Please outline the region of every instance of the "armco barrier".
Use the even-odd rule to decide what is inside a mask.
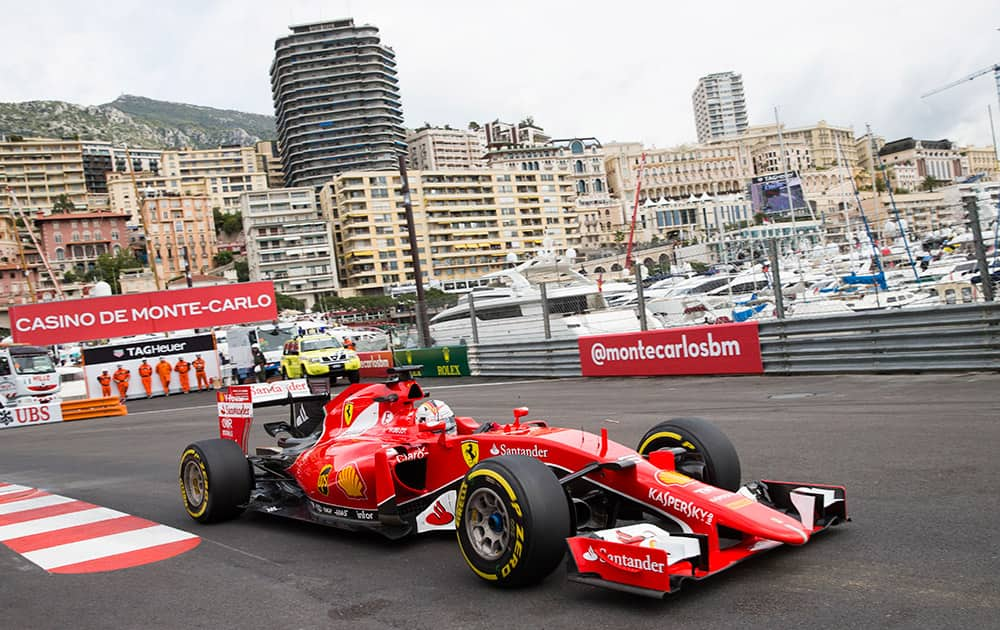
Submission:
[[[117,397],[106,397],[62,402],[61,406],[63,421],[71,421],[94,418],[127,415],[127,407],[121,403]]]
[[[759,328],[764,374],[812,374],[967,371],[1000,371],[1000,303],[970,305],[948,305],[919,309],[898,309],[833,316],[760,321]],[[469,365],[472,375],[564,377],[582,375],[576,339],[490,345],[468,346]]]
[[[925,309],[899,309],[851,314],[842,316],[762,321],[759,330],[765,374],[807,374],[921,372],[1000,370],[1000,304],[989,304],[941,306]]]
[[[577,339],[492,345],[478,345],[469,347],[469,366],[472,374],[479,376],[528,376],[557,377],[580,376],[581,370]]]

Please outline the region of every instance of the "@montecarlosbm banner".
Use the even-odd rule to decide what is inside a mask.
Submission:
[[[757,322],[665,329],[643,332],[581,337],[578,339],[582,376],[710,375],[715,374],[761,374],[763,370]]]
[[[11,331],[15,342],[42,345],[110,338],[197,328],[206,328],[253,321],[273,320],[278,316],[273,283],[268,281],[81,299],[14,306],[10,308]]]

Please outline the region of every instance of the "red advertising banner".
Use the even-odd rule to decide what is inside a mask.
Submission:
[[[387,369],[393,366],[393,353],[390,351],[373,351],[369,352],[358,352],[361,363],[360,374],[363,377],[386,378],[387,374]]]
[[[729,374],[761,374],[763,370],[757,322],[664,329],[644,332],[582,337],[578,341],[583,376],[631,376]]]
[[[11,330],[15,342],[42,345],[218,326],[276,319],[277,311],[273,283],[269,281],[82,299],[15,306],[10,307]]]

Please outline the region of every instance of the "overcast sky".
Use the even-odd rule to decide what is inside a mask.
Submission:
[[[690,96],[699,76],[729,69],[743,74],[751,124],[773,123],[775,106],[790,127],[824,120],[863,131],[866,122],[889,140],[907,136],[982,145],[991,143],[987,104],[1000,127],[996,87],[991,73],[926,100],[919,94],[1000,62],[1000,12],[996,0],[788,2],[552,1],[400,0],[170,0],[158,2],[103,0],[99,2],[0,0],[4,26],[0,42],[0,101],[51,99],[84,104],[103,104],[123,93],[273,115],[268,72],[275,39],[287,33],[287,25],[348,17],[380,27],[383,42],[396,51],[406,124],[466,125],[470,120],[518,120],[530,115],[553,136],[595,136],[604,142],[636,140],[660,147],[696,140]]]

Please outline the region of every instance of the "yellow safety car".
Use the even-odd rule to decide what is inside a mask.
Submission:
[[[281,363],[282,378],[287,379],[329,375],[332,384],[340,376],[344,376],[352,383],[359,383],[361,362],[356,352],[345,347],[340,340],[333,336],[325,334],[308,334],[293,339],[285,343]]]

